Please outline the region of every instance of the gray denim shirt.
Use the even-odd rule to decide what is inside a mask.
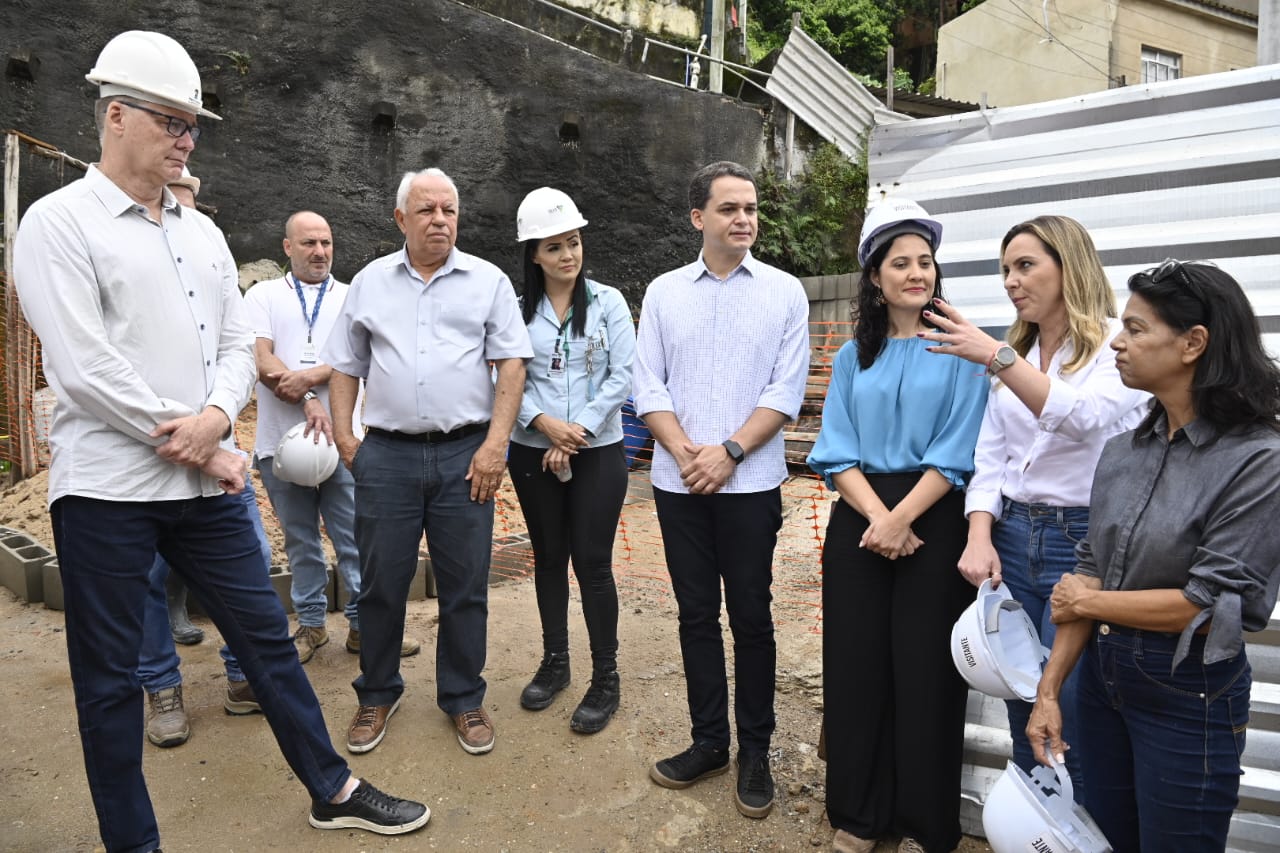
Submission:
[[[1112,438],[1104,449],[1093,480],[1088,537],[1077,546],[1077,574],[1102,578],[1103,590],[1181,589],[1186,598],[1203,609],[1183,631],[1174,658],[1174,668],[1186,657],[1194,632],[1209,619],[1213,620],[1204,651],[1205,664],[1230,659],[1240,651],[1244,632],[1264,629],[1275,605],[1280,574],[1280,432],[1258,424],[1221,432],[1205,421],[1195,420],[1168,438],[1167,416],[1161,412],[1132,431]]]

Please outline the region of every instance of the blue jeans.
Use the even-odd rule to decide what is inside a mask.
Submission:
[[[357,601],[361,587],[359,556],[354,535],[355,499],[355,483],[350,472],[341,463],[328,479],[317,487],[304,487],[279,479],[272,471],[273,456],[257,459],[256,465],[284,534],[286,551],[292,579],[291,590],[292,602],[300,625],[318,627],[325,626],[327,604],[326,591],[328,566],[321,539],[321,517],[337,557],[337,570],[349,595],[344,611],[351,628],[359,630]]]
[[[1079,665],[1080,752],[1090,784],[1084,804],[1117,853],[1176,850],[1180,853],[1210,853],[1224,850],[1238,795],[1250,702],[1251,668],[1243,650],[1233,659],[1209,665],[1202,663],[1204,636],[1194,637],[1189,656],[1170,674],[1177,636],[1108,625],[1098,625]]]
[[[1051,648],[1057,630],[1051,620],[1049,601],[1054,586],[1063,574],[1072,572],[1076,564],[1075,545],[1086,537],[1088,528],[1088,509],[1084,507],[1057,507],[1025,504],[1005,499],[1003,515],[993,527],[992,540],[1000,560],[1003,579],[1014,599],[1021,603],[1037,630],[1043,647]],[[1064,683],[1059,697],[1063,718],[1063,738],[1073,749],[1067,751],[1066,761],[1077,802],[1083,802],[1085,778],[1082,768],[1076,721],[1077,668]],[[1037,765],[1025,730],[1033,705],[1019,700],[1008,700],[1007,705],[1015,763],[1028,772]]]
[[[172,635],[166,597],[166,583],[170,569],[164,559],[157,554],[149,572],[150,587],[147,597],[142,645],[136,675],[147,694],[182,684],[180,661]],[[251,477],[245,477],[245,488],[240,494],[255,530],[268,575],[271,559],[271,548],[263,528]],[[244,681],[245,677],[229,648],[224,644],[220,651],[229,681]]]
[[[239,660],[269,722],[286,761],[314,799],[331,799],[351,775],[345,761],[334,751],[317,698],[297,659],[284,611],[262,568],[262,556],[253,526],[239,497],[225,496],[149,502],[108,501],[75,496],[59,497],[50,510],[64,593],[67,650],[88,783],[98,818],[100,835],[108,853],[151,851],[159,846],[158,830],[142,771],[143,698],[136,675],[142,640],[150,567],[157,552],[186,580]]]
[[[436,652],[437,705],[451,716],[482,706],[487,685],[481,674],[486,661],[488,579],[491,559],[494,500],[479,504],[470,499],[470,482],[464,479],[472,458],[486,436],[482,433],[449,442],[430,444],[370,432],[361,444],[352,466],[356,485],[356,537],[361,563],[363,587],[358,603],[361,626],[360,676],[352,683],[361,705],[391,705],[404,693],[399,664],[409,586],[416,571],[420,541],[425,531],[437,585],[439,618]]]

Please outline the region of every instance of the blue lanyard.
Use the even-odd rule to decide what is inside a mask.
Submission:
[[[294,277],[293,286],[301,306],[303,318],[307,325],[307,341],[309,345],[312,341],[312,330],[317,319],[326,290],[332,276],[327,276],[325,280],[320,284],[318,294],[310,318],[308,318],[303,289],[302,285]]]

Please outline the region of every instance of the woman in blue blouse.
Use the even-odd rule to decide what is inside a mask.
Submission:
[[[1130,278],[1122,330],[1111,344],[1123,383],[1152,393],[1157,404],[1136,430],[1112,438],[1104,448],[1093,482],[1088,537],[1078,548],[1075,572],[1063,575],[1050,596],[1056,635],[1027,730],[1038,760],[1046,762],[1046,745],[1061,762],[1065,749],[1060,693],[1064,680],[1079,662],[1077,743],[1088,782],[1084,804],[1117,853],[1224,851],[1232,814],[1237,804],[1251,689],[1251,672],[1242,633],[1264,629],[1275,605],[1280,574],[1280,449],[1280,371],[1262,347],[1258,322],[1238,282],[1211,264],[1170,261]]]
[[[618,707],[620,691],[616,664],[618,601],[612,570],[612,548],[628,481],[620,411],[630,392],[635,333],[630,310],[620,291],[584,278],[581,228],[588,223],[565,193],[543,187],[528,194],[518,209],[517,236],[523,244],[524,271],[523,312],[535,353],[527,368],[527,381],[509,452],[509,471],[524,514],[534,554],[535,588],[543,635],[543,657],[535,675],[521,695],[521,705],[530,710],[544,710],[570,682],[568,630],[568,564],[571,557],[579,584],[592,658],[592,684],[571,718],[571,729],[585,734],[602,730]]]
[[[953,623],[972,599],[972,589],[953,569],[965,545],[963,485],[973,469],[973,455],[988,390],[987,376],[967,363],[929,353],[917,334],[928,329],[921,312],[941,293],[941,274],[934,257],[942,226],[912,201],[887,201],[869,213],[859,250],[863,271],[857,299],[857,334],[836,356],[819,435],[808,462],[841,497],[833,506],[823,553],[824,724],[827,750],[827,813],[836,831],[834,850],[869,853],[883,836],[903,836],[899,851],[951,851],[960,841],[959,811],[966,687],[950,660],[949,637]]]

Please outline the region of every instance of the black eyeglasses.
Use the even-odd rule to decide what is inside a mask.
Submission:
[[[193,143],[198,142],[203,129],[194,124],[189,123],[182,119],[128,101],[120,100],[119,104],[165,119],[167,123],[165,129],[169,136],[179,138],[189,132]]]
[[[1150,278],[1152,282],[1157,284],[1170,278],[1174,278],[1184,286],[1189,288],[1194,286],[1192,281],[1186,270],[1186,266],[1205,266],[1217,269],[1217,265],[1209,261],[1193,261],[1185,262],[1175,259],[1166,259],[1163,263],[1156,267],[1146,270],[1142,274]]]

